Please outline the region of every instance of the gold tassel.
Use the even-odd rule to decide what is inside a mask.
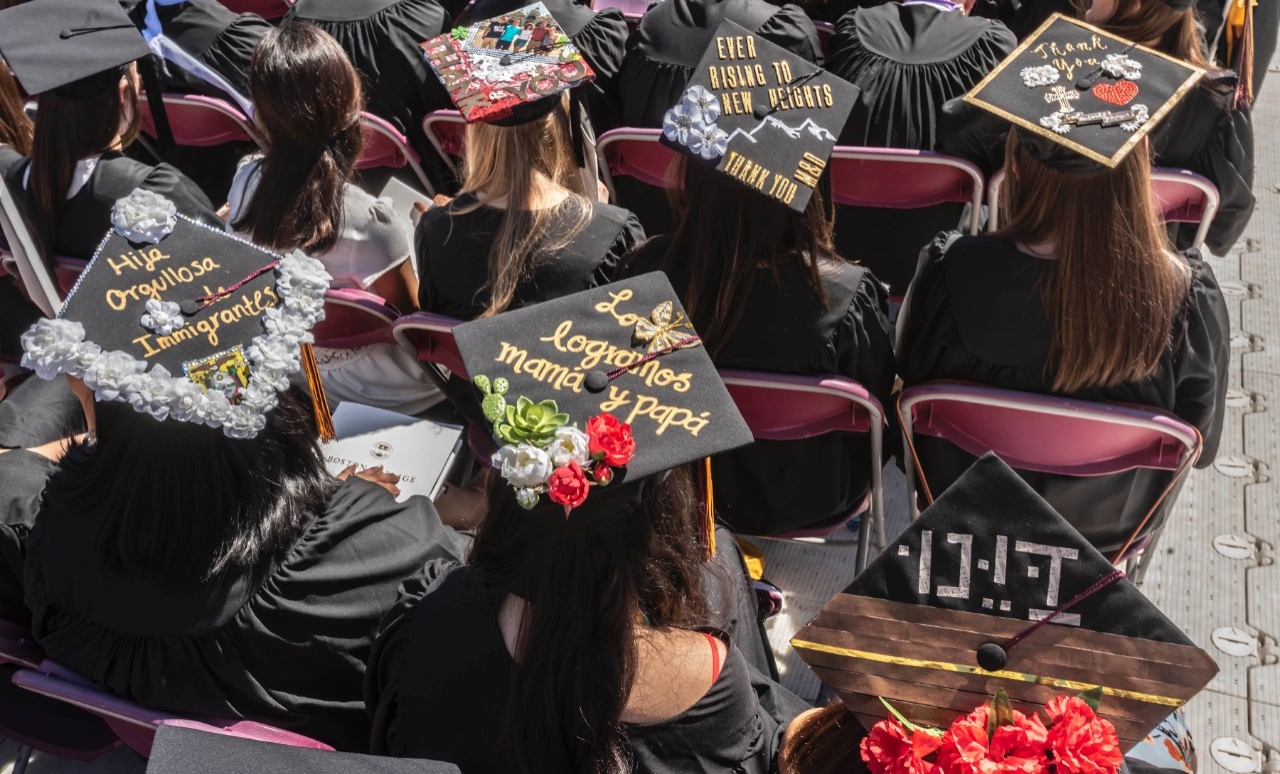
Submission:
[[[329,407],[322,382],[320,373],[312,344],[303,344],[301,348],[301,360],[311,396],[313,411],[316,419],[319,436],[322,441],[330,441],[335,439],[336,435]]]
[[[704,536],[705,558],[708,562],[715,556],[716,550],[714,489],[713,484],[711,458],[707,457],[703,460],[704,466],[704,525],[705,532]]]
[[[1242,101],[1247,106],[1252,106],[1254,99],[1253,83],[1254,47],[1254,10],[1257,0],[1234,0],[1230,5],[1226,23],[1227,45],[1227,60],[1236,72],[1238,79],[1238,84],[1235,96],[1237,106]]]

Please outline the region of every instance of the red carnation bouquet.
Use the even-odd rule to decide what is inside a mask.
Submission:
[[[946,730],[913,725],[886,701],[891,717],[877,723],[861,743],[861,756],[873,774],[1116,774],[1123,760],[1117,733],[1110,722],[1095,714],[1101,697],[1100,687],[1076,696],[1056,696],[1039,712],[1028,716],[1014,709],[1002,688],[990,702],[955,720]]]

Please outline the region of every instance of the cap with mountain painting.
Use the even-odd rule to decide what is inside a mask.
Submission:
[[[803,211],[824,171],[837,138],[852,109],[858,88],[728,20],[721,23],[691,76],[680,102],[666,112],[663,124],[663,142],[768,197],[797,211]]]

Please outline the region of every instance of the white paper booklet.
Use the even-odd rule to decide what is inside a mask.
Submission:
[[[333,421],[337,439],[321,445],[327,467],[334,475],[353,463],[363,468],[381,465],[385,471],[399,475],[400,502],[415,494],[433,498],[439,491],[463,444],[462,427],[420,419],[381,409],[344,401],[334,413]]]

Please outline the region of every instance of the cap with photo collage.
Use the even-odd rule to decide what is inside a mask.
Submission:
[[[796,634],[791,645],[868,728],[887,716],[884,699],[911,722],[943,728],[1004,690],[1017,710],[1028,713],[1043,707],[1056,696],[1102,689],[1097,714],[1112,723],[1123,750],[1141,741],[1153,728],[1202,689],[1216,674],[1218,666],[1063,518],[999,458],[990,453],[978,460],[809,623]]]
[[[266,417],[295,372],[305,370],[323,436],[329,419],[310,346],[312,326],[324,316],[324,296],[331,278],[319,261],[297,252],[287,257],[272,253],[179,214],[171,200],[140,188],[113,206],[111,227],[67,297],[56,319],[41,319],[21,337],[24,354],[21,363],[45,380],[64,374],[84,380],[99,400],[126,402],[157,420],[190,422],[218,428],[232,438],[254,437],[266,424]]]
[[[728,20],[722,22],[693,72],[681,100],[664,114],[663,142],[768,197],[802,213],[824,171],[832,151],[856,100],[858,88]]]
[[[557,103],[553,98],[565,91],[595,79],[595,73],[545,5],[539,2],[516,9],[500,16],[462,26],[419,44],[423,57],[439,78],[465,120],[511,126],[527,123],[550,113]]]
[[[567,515],[611,509],[599,493],[637,490],[627,484],[752,442],[753,438],[664,273],[654,272],[455,327],[454,338],[499,448],[492,462],[511,486],[517,502],[527,509],[555,508]]]
[[[1085,23],[1055,13],[966,95],[963,100],[1018,125],[1023,146],[1036,158],[1056,170],[1070,174],[1091,174],[1114,167],[1128,155],[1204,75],[1204,70],[1159,52],[1112,35]]]
[[[86,96],[116,86],[123,66],[151,55],[143,37],[116,0],[33,0],[0,11],[0,53],[25,91],[32,96],[55,90],[62,96]]]

